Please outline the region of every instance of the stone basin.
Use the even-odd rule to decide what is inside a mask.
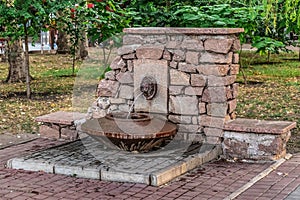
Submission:
[[[170,142],[174,137],[177,131],[177,126],[167,121],[156,118],[144,113],[131,113],[127,119],[127,113],[113,113],[106,116],[102,118],[87,120],[82,126],[82,131],[86,133],[95,139],[102,142],[106,140],[107,145],[107,139],[113,144],[119,148],[126,151],[148,152],[149,151],[158,149],[164,146]]]

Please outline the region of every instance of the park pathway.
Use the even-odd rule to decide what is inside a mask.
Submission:
[[[89,200],[98,199],[103,200],[107,199],[154,200],[158,199],[163,200],[187,200],[194,199],[198,200],[207,199],[230,199],[234,193],[237,199],[248,200],[259,199],[259,200],[268,199],[285,199],[289,200],[300,199],[300,154],[294,155],[291,159],[284,162],[276,169],[272,169],[269,174],[256,182],[250,187],[245,190],[241,190],[245,185],[254,180],[262,173],[269,169],[272,164],[254,164],[246,163],[217,161],[205,164],[198,168],[161,187],[156,187],[139,184],[110,182],[72,177],[68,176],[53,174],[49,174],[42,172],[32,172],[21,170],[6,169],[5,166],[7,160],[14,157],[28,154],[50,146],[61,144],[63,142],[40,138],[32,141],[0,149],[0,199],[7,200],[11,199],[16,200],[44,199],[51,200],[59,199],[70,200],[76,199],[85,200]]]

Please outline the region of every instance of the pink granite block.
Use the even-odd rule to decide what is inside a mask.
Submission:
[[[74,121],[82,119],[86,116],[85,115],[84,113],[75,112],[71,112],[60,111],[52,113],[46,115],[40,116],[35,119],[36,122],[52,123],[56,124],[69,125],[73,125],[74,123]]]
[[[285,133],[296,127],[296,122],[282,121],[268,121],[264,120],[248,119],[244,119],[240,118],[229,122],[225,124],[224,129],[224,130],[242,132],[251,133],[255,133],[260,134],[258,133],[276,134],[280,134]]]

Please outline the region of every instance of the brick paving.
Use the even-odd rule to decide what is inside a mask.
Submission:
[[[259,181],[251,187],[246,191],[240,195],[239,195],[237,199],[245,200],[250,199],[248,200],[259,199],[257,200],[270,199],[279,200],[287,198],[288,199],[293,199],[293,197],[298,197],[295,199],[300,199],[300,192],[297,193],[297,189],[300,185],[300,154],[296,154],[289,160],[285,162],[267,176]],[[254,193],[256,198],[252,198]],[[294,190],[296,190],[294,194],[292,194]]]
[[[42,172],[33,172],[21,170],[6,169],[4,166],[7,160],[14,157],[31,153],[50,146],[60,144],[61,142],[45,139],[38,139],[33,141],[26,143],[5,148],[0,150],[0,199],[7,200],[11,199],[16,200],[46,199],[49,200],[62,199],[66,200],[77,199],[88,200],[99,199],[103,200],[108,199],[126,199],[134,200],[145,199],[154,200],[158,199],[167,200],[178,199],[176,200],[194,199],[198,200],[207,199],[223,199],[240,188],[264,170],[270,166],[270,164],[230,163],[231,162],[218,161],[207,163],[167,184],[160,187],[156,187],[139,184],[110,182],[72,177],[70,176],[49,174]],[[291,200],[298,194],[296,189],[300,186],[300,154],[285,162],[279,167],[240,195],[235,199],[283,199],[290,196]]]

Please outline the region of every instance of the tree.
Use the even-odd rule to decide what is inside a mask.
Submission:
[[[47,4],[46,0],[41,1],[37,0],[28,0],[24,1],[20,0],[9,0],[1,1],[0,8],[0,26],[5,27],[5,31],[0,33],[0,36],[3,37],[8,38],[11,47],[16,47],[13,45],[16,41],[23,40],[25,45],[24,64],[24,68],[26,80],[26,93],[28,98],[32,97],[31,96],[31,92],[30,83],[31,80],[29,64],[29,49],[28,47],[29,37],[37,38],[39,33],[44,27],[44,26],[47,21],[49,12],[47,14],[45,7]],[[11,58],[10,63],[15,61],[13,60],[18,57],[10,56]],[[13,68],[16,66],[11,64],[9,68]],[[13,54],[15,52],[9,51]],[[9,74],[11,77],[12,73]],[[8,70],[11,72],[12,70]]]
[[[257,47],[259,53],[264,54],[275,53],[280,50],[284,50],[286,45],[290,41],[287,37],[290,32],[299,33],[300,29],[300,0],[235,0],[188,0],[184,1],[170,0],[159,1],[155,0],[145,1],[147,0],[132,0],[126,8],[134,13],[134,17],[132,22],[132,26],[161,26],[184,27],[207,27],[230,28],[244,28],[245,32],[241,36],[241,41],[244,42],[247,40],[254,41],[253,45]]]
[[[128,26],[130,19],[127,17],[129,16],[121,7],[122,3],[112,2],[114,1],[93,0],[88,1],[80,1],[76,4],[68,4],[64,3],[56,5],[54,10],[59,13],[57,20],[57,29],[67,34],[69,39],[70,45],[70,51],[72,55],[73,59],[72,70],[74,75],[75,67],[76,55],[78,51],[80,55],[79,57],[85,56],[86,52],[82,50],[87,37],[91,42],[91,43],[95,42],[99,44],[112,36],[117,33],[122,31],[123,28]]]
[[[24,59],[24,53],[23,49],[22,42],[21,40],[16,40],[14,41],[9,43],[8,46],[8,61],[10,66],[9,69],[9,73],[7,77],[6,82],[10,83],[19,82],[25,82],[26,80],[25,66]]]

